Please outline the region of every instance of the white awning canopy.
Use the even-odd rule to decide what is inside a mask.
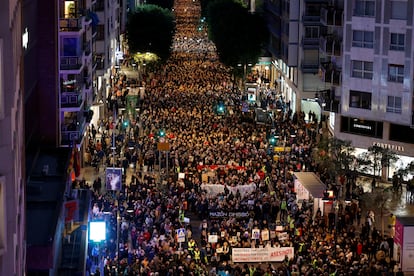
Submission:
[[[324,193],[326,189],[325,185],[315,173],[311,172],[294,172],[295,184],[295,190],[302,188],[299,186],[301,186],[314,198],[322,198]],[[303,197],[299,194],[302,192],[298,190],[294,192],[296,192],[298,197]],[[297,185],[300,183],[302,185]],[[306,198],[301,198],[304,199]]]

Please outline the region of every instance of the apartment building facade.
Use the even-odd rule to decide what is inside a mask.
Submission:
[[[343,42],[344,50],[342,64],[343,69],[342,74],[341,113],[331,117],[331,124],[337,137],[344,140],[351,140],[356,148],[364,150],[373,145],[377,145],[392,150],[400,156],[400,160],[392,167],[401,167],[413,160],[414,154],[414,117],[413,108],[414,98],[413,94],[414,88],[414,70],[413,66],[414,54],[412,46],[414,42],[413,29],[414,3],[410,1],[376,0],[352,1],[345,1]]]
[[[341,93],[342,49],[343,1],[337,0],[326,0],[316,1],[307,0],[295,1],[285,0],[279,1],[269,0],[264,2],[267,14],[268,24],[271,35],[269,50],[272,54],[272,81],[276,89],[289,104],[293,112],[303,111],[307,115],[310,111],[316,114],[319,122],[326,111],[331,110],[337,111],[339,107],[339,98]]]
[[[96,35],[94,35],[94,46],[93,57],[96,65],[95,70],[95,84],[97,96],[97,101],[92,107],[94,112],[93,123],[97,124],[97,119],[105,115],[105,105],[104,103],[110,94],[111,84],[111,76],[119,70],[119,66],[123,58],[123,53],[121,37],[125,27],[127,11],[126,8],[126,0],[113,1],[103,0],[96,0],[94,7],[94,11],[97,16],[98,20],[96,27]]]
[[[25,210],[24,145],[24,115],[23,106],[24,98],[22,80],[22,36],[21,23],[22,19],[21,8],[21,1],[15,0],[0,1],[0,275],[25,275],[26,234],[25,229]]]

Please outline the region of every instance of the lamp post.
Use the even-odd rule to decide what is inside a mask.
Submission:
[[[119,197],[119,191],[117,191],[117,215],[116,219],[117,227],[117,235],[116,239],[117,245],[116,243],[117,257],[117,272],[119,276],[120,272],[120,236],[121,226],[120,228],[121,220],[120,210]]]
[[[335,215],[335,230],[337,233],[338,227],[338,218],[339,206],[339,202],[335,197],[334,201],[333,205],[334,203]]]

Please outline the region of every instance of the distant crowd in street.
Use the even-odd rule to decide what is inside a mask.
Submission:
[[[121,167],[133,177],[128,181],[124,177],[121,191],[108,191],[100,178],[92,185],[94,195],[90,219],[104,219],[109,222],[107,239],[102,246],[89,248],[89,255],[93,257],[93,268],[103,262],[104,271],[93,270],[89,273],[111,275],[153,275],[373,275],[393,275],[397,270],[393,259],[393,237],[381,235],[376,227],[374,211],[364,214],[357,200],[349,204],[338,202],[338,209],[325,212],[319,209],[315,212],[312,200],[297,201],[292,173],[302,171],[314,172],[328,188],[336,190],[337,179],[331,179],[325,169],[318,166],[313,157],[313,149],[321,138],[320,125],[313,113],[293,112],[289,105],[272,119],[271,125],[243,121],[242,101],[239,88],[234,88],[230,70],[218,62],[214,45],[208,40],[204,29],[200,32],[197,25],[200,20],[200,7],[198,1],[176,0],[174,10],[177,15],[177,30],[171,59],[157,71],[144,73],[145,92],[141,93],[137,105],[139,110],[133,121],[119,110],[119,106],[125,105],[127,89],[134,80],[128,79],[120,70],[114,77],[108,101],[109,116],[90,127],[86,163],[98,169],[107,166]],[[232,248],[263,248],[267,247],[293,247],[294,256],[277,263],[235,263],[232,259]],[[273,106],[278,97],[275,93],[268,93],[257,106],[267,108]],[[224,186],[223,192],[212,194],[201,188],[204,183]],[[252,184],[256,189],[248,192],[230,192],[230,187],[238,187]],[[169,153],[165,154],[158,149],[160,139],[169,143]],[[201,222],[197,229],[187,221],[188,217],[196,218]],[[178,241],[177,233],[178,229],[185,229],[185,241]],[[239,217],[216,216],[220,213],[237,212]],[[271,233],[267,236],[253,236],[254,230]],[[216,108],[221,103],[225,108],[224,114],[218,114]],[[283,151],[273,153],[272,146],[284,147]],[[275,146],[270,143],[269,136],[278,137]],[[217,237],[217,241],[208,240],[213,235]]]

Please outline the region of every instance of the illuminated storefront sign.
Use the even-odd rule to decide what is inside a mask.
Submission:
[[[373,142],[373,146],[376,146],[386,149],[394,150],[404,152],[404,147],[402,146],[391,144],[377,142]]]

